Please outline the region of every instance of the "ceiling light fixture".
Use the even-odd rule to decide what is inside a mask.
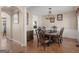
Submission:
[[[48,20],[50,20],[50,22],[54,23],[55,21],[55,19],[54,14],[53,16],[51,9],[53,8],[49,8],[49,14],[44,17]]]

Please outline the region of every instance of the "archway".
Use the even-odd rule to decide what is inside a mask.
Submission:
[[[13,34],[12,30],[13,32],[12,28],[13,30],[13,15],[18,12],[19,12],[19,8],[18,8],[14,6],[9,6],[11,7],[5,6],[1,8],[1,14],[2,18],[5,18],[6,20],[6,24],[7,28],[6,26],[7,36],[10,36],[8,37],[12,38]],[[3,26],[2,25],[2,27],[3,27]]]
[[[6,43],[7,41],[13,42],[12,44],[14,44],[15,45],[7,44],[11,46],[11,48],[13,48],[16,49],[17,47],[14,48],[13,46],[15,46],[16,44],[19,45],[21,47],[23,46],[23,47],[26,47],[27,43],[26,43],[26,39],[25,38],[26,37],[26,29],[25,28],[26,28],[26,22],[25,21],[26,21],[26,7],[23,7],[23,6],[10,6],[9,8],[8,6],[2,6],[2,7],[0,7],[0,11],[1,12],[0,15],[1,17],[0,17],[0,21],[1,23],[0,23],[1,25],[0,26],[1,32],[3,32],[3,29],[2,29],[3,26],[2,26],[2,21],[4,20],[5,21],[6,20],[6,25],[7,25],[7,39],[5,38],[6,39]],[[19,23],[14,23],[14,19],[16,19],[16,17],[14,18],[14,15],[18,13]],[[4,45],[6,45],[5,43]],[[4,38],[4,37],[2,36]],[[15,44],[15,43],[17,43]],[[16,21],[15,21],[16,22]],[[24,50],[23,50],[24,51]]]

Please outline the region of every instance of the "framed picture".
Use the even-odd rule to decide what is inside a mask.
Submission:
[[[19,24],[19,12],[18,12],[14,14],[13,17],[13,23],[15,24]]]
[[[63,20],[63,14],[57,14],[57,20],[59,21]]]

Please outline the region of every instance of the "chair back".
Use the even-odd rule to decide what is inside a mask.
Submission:
[[[57,26],[52,26],[53,31],[51,32],[57,32]]]
[[[44,26],[43,25],[42,29],[45,33],[46,31],[46,27]]]
[[[44,31],[43,30],[38,28],[36,31],[35,29],[37,38],[39,40],[43,39],[44,35]]]
[[[64,30],[64,26],[63,28],[61,28],[60,32],[60,36],[62,36]]]
[[[43,38],[43,34],[42,30],[37,29],[36,32],[37,39],[38,43],[42,43],[41,44],[44,42]]]
[[[39,39],[38,30],[35,30],[37,38],[38,39]]]
[[[42,29],[40,32],[39,30],[39,35],[40,39],[44,39],[45,35],[43,34],[45,33]]]

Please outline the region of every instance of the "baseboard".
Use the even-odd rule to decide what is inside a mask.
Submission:
[[[64,39],[68,39],[75,40],[77,42],[79,41],[75,38],[65,37],[62,38]]]
[[[72,39],[75,40],[73,39],[78,40],[76,38],[64,37],[62,38],[67,39]]]
[[[10,36],[6,36],[8,40],[10,40],[17,43],[18,44],[22,47],[25,47],[26,45],[21,43],[21,42],[9,37]]]

